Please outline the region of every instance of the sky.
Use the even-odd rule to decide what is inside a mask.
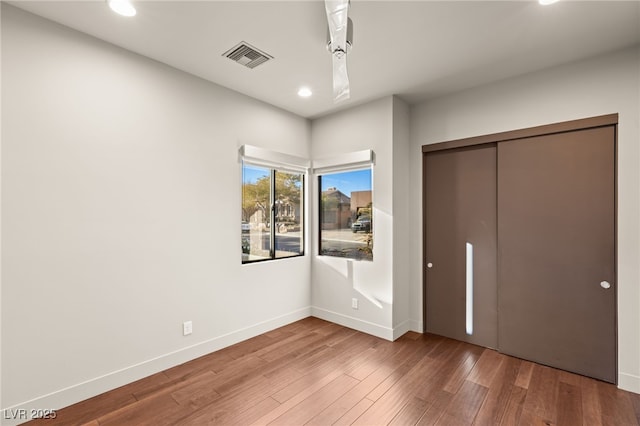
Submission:
[[[367,169],[330,174],[326,174],[321,177],[321,189],[324,191],[331,187],[335,187],[348,197],[354,191],[363,191],[372,189],[372,181],[371,168]]]
[[[264,168],[257,166],[249,165],[245,164],[243,168],[243,183],[254,183],[260,178],[271,175],[268,168]]]

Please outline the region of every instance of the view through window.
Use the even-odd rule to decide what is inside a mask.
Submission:
[[[242,258],[242,263],[304,255],[304,248],[303,217],[304,211],[303,198],[304,177],[302,173],[291,172],[243,163],[242,194],[242,222],[241,226]]]
[[[320,254],[324,255],[349,258],[361,260],[373,260],[373,224],[372,191],[372,175],[371,168],[356,170],[337,173],[324,174],[319,177],[320,197]]]

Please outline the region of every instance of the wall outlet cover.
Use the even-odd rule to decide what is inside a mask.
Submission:
[[[183,335],[186,336],[192,334],[193,330],[193,326],[192,321],[185,321],[183,324]]]

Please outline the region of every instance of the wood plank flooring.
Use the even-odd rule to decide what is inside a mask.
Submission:
[[[51,425],[294,425],[600,425],[640,425],[640,395],[622,391],[609,384],[504,355],[488,349],[429,334],[408,333],[395,342],[386,341],[314,318],[308,318],[57,411],[57,419],[30,422]]]

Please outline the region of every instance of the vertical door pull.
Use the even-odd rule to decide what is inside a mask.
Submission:
[[[466,246],[466,315],[466,335],[473,335],[473,296],[474,292],[473,273],[473,245],[467,241]]]

